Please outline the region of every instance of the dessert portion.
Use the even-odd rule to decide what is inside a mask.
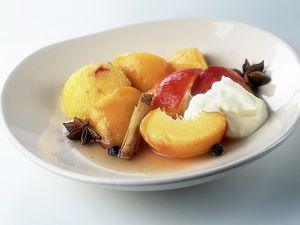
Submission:
[[[182,70],[180,69],[198,68],[202,70],[202,71],[206,69],[207,68],[207,64],[205,60],[203,55],[198,48],[186,48],[180,50],[176,52],[168,59],[168,63],[169,63],[173,71]]]
[[[170,72],[170,68],[167,62],[162,58],[153,54],[147,53],[129,53],[125,54],[116,56],[112,63],[117,67],[123,71],[126,75],[132,82],[132,86],[142,91],[147,91],[153,87],[158,81],[163,78]]]
[[[173,158],[182,158],[193,157],[209,153],[215,156],[223,155],[222,141],[224,137],[237,139],[247,137],[257,130],[268,119],[268,112],[266,103],[256,95],[260,86],[269,83],[271,78],[264,73],[264,61],[251,65],[246,58],[241,70],[228,68],[218,65],[208,66],[204,56],[198,48],[186,48],[176,52],[168,59],[164,59],[156,55],[148,53],[130,53],[116,56],[112,63],[108,62],[89,64],[76,71],[65,83],[62,96],[63,107],[66,117],[75,119],[71,122],[63,123],[69,133],[67,137],[72,140],[81,140],[81,144],[99,143],[106,149],[109,155],[116,156],[125,159],[130,159],[136,155],[141,141],[146,142],[157,154]]]
[[[223,76],[221,80],[213,83],[211,89],[204,93],[193,96],[187,109],[184,114],[184,119],[189,120],[197,117],[203,112],[224,112],[226,116],[227,124],[226,136],[233,138],[242,138],[250,135],[264,123],[268,116],[268,111],[265,102],[246,90],[242,85],[225,76]]]
[[[158,108],[158,107],[163,109],[174,116],[178,115],[182,115],[188,104],[191,97],[191,89],[193,84],[195,80],[201,73],[201,69],[196,68],[192,69],[185,69],[173,72],[163,79],[154,87],[153,91],[153,98],[151,104],[152,108]]]
[[[120,158],[127,159],[131,159],[139,146],[140,138],[141,138],[140,131],[140,124],[145,116],[148,114],[151,109],[151,103],[153,95],[150,93],[145,92],[141,95],[137,104],[134,109],[125,137],[122,143],[120,151],[119,150],[118,155]]]
[[[218,112],[211,113],[209,112],[203,112],[196,117],[190,120],[184,120],[180,118],[174,119],[159,108],[148,113],[142,121],[140,128],[141,133],[144,139],[154,150],[162,155],[171,157],[182,158],[197,156],[206,153],[215,143],[220,143],[226,128],[226,119],[224,113]]]
[[[200,77],[198,76],[192,88],[192,94],[194,95],[200,93],[204,93],[211,89],[212,85],[216,82],[221,80],[223,76],[224,77],[227,77],[239,84],[246,90],[250,92],[252,92],[252,90],[249,85],[242,76],[241,76],[235,71],[231,69],[221,66],[217,66],[213,65],[204,70]]]
[[[126,86],[131,86],[131,82],[121,70],[111,64],[111,63],[106,62],[102,63],[97,63],[86,65],[81,68],[74,73],[70,77],[66,82],[63,89],[62,98],[63,108],[64,112],[67,117],[78,117],[82,119],[87,119],[89,115],[90,110],[96,102],[107,94],[118,88]]]
[[[138,101],[141,92],[133,87],[123,87],[116,89],[111,93],[98,100],[91,109],[89,114],[89,118],[90,124],[94,128],[97,133],[101,134],[102,138],[102,143],[106,146],[121,146],[127,130],[131,116],[133,112],[134,108]]]

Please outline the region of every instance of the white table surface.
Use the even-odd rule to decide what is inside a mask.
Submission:
[[[0,130],[0,225],[40,224],[71,225],[82,224],[170,224],[174,225],[181,224],[300,224],[300,127],[282,146],[267,156],[219,180],[185,189],[159,192],[127,192],[107,190],[94,185],[77,182],[53,174],[35,165],[15,149]],[[118,26],[144,21],[180,17],[203,16],[217,16],[239,20],[263,28],[276,34],[288,42],[300,54],[300,5],[298,0],[272,1],[230,1],[204,0],[160,1],[156,0],[146,1],[123,0],[95,1],[90,0],[82,1],[8,1],[0,0],[0,74],[1,86],[12,69],[25,57],[33,51],[52,43]]]

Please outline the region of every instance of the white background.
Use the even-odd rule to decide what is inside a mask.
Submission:
[[[0,225],[25,224],[65,224],[132,224],[248,224],[300,224],[300,128],[293,135],[277,150],[264,158],[221,179],[194,187],[179,190],[159,192],[127,192],[106,190],[97,186],[73,181],[50,173],[35,165],[13,148],[0,129]],[[300,49],[299,25],[300,17],[300,5],[298,0],[272,1],[244,1],[232,0],[226,1],[208,0],[162,1],[154,0],[148,1],[120,0],[98,1],[94,0],[78,1],[15,1],[0,1],[0,75],[1,87],[10,72],[22,59],[35,50],[55,42],[119,26],[145,21],[179,17],[206,16],[216,16],[234,19],[261,27],[276,34],[285,40],[299,53]],[[286,76],[288,80],[288,74],[281,74]]]

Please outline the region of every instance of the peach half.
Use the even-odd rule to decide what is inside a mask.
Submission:
[[[131,82],[127,78],[123,72],[116,67],[106,62],[101,63],[95,63],[84,66],[71,75],[64,85],[62,96],[62,100],[63,108],[65,115],[70,118],[77,117],[83,119],[87,119],[90,111],[93,106],[97,101],[113,91],[118,88],[126,86],[131,86]]]
[[[180,158],[184,158],[198,156],[209,152],[212,146],[220,142],[224,134],[226,127],[226,121],[225,114],[221,112],[204,112],[194,119],[190,120],[185,120],[180,118],[174,119],[170,116],[160,109],[155,109],[147,114],[140,124],[140,131],[145,141],[158,153],[165,156]]]
[[[130,119],[133,112],[134,108],[138,101],[141,92],[133,87],[122,87],[115,90],[111,93],[107,95],[102,98],[91,108],[89,116],[90,121],[90,125],[95,128],[95,129],[102,137],[106,141],[106,145],[111,146],[116,145],[121,146],[122,143],[129,125]]]
[[[195,48],[186,48],[180,50],[175,53],[169,58],[168,62],[175,71],[178,70],[190,68],[200,68],[202,71],[206,69],[207,67],[207,63],[206,63],[204,55],[201,53],[199,49]]]
[[[125,54],[116,56],[112,63],[123,71],[126,75],[132,82],[132,86],[142,91],[147,91],[153,87],[155,83],[156,83],[166,76],[169,72],[170,69],[168,63],[162,58],[156,55],[148,53],[129,53]]]

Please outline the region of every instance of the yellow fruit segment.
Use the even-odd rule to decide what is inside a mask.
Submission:
[[[86,119],[92,106],[100,99],[117,88],[125,86],[130,86],[131,84],[124,73],[116,67],[109,63],[95,63],[84,66],[75,72],[66,82],[63,89],[62,99],[63,107],[64,112],[67,117],[78,117],[82,119]]]
[[[180,50],[175,53],[170,57],[168,61],[171,66],[173,69],[174,70],[178,70],[190,68],[201,68],[199,69],[204,70],[207,68],[207,64],[205,60],[203,55],[198,48],[187,48]]]
[[[138,101],[141,92],[133,87],[123,87],[115,90],[111,93],[100,99],[92,108],[89,115],[90,124],[104,139],[108,141],[108,145],[112,146],[115,145],[121,146],[127,130],[134,108]]]
[[[132,82],[132,86],[142,91],[147,91],[153,87],[155,83],[159,81],[168,74],[169,70],[169,66],[167,62],[162,58],[153,54],[147,53],[127,53],[129,54],[117,55],[113,61],[113,64],[121,69],[127,76]]]
[[[207,153],[213,145],[220,142],[224,134],[226,127],[226,119],[224,114],[220,112],[203,112],[196,118],[192,120],[174,119],[159,109],[157,109],[148,113],[140,125],[140,131],[145,141],[157,152],[163,155],[172,157],[181,158],[197,156]]]

